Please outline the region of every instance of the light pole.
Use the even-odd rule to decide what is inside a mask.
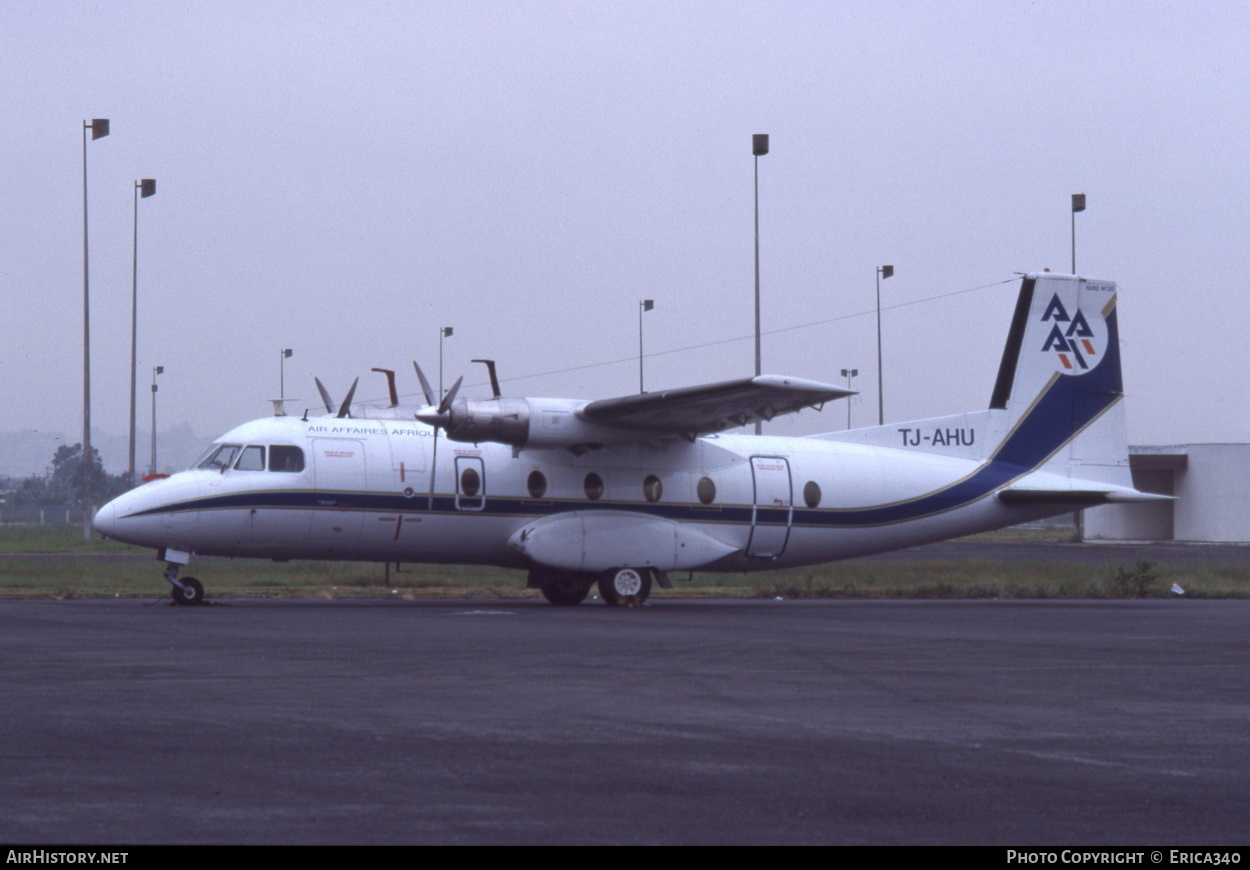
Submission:
[[[132,276],[132,324],[130,413],[128,482],[131,487],[135,486],[136,423],[137,385],[137,229],[138,199],[153,196],[156,191],[156,183],[154,179],[143,179],[135,182],[134,191],[134,222]]]
[[[1075,214],[1084,211],[1086,207],[1086,194],[1072,194],[1072,214],[1071,218],[1072,230],[1071,238],[1072,242],[1071,248],[1072,252],[1072,273],[1076,274],[1075,224]]]
[[[1075,223],[1075,214],[1084,211],[1086,207],[1086,194],[1072,194],[1071,227],[1072,275],[1076,275]],[[1074,540],[1079,542],[1083,540],[1083,512],[1078,510],[1073,513],[1074,529]]]
[[[443,339],[453,335],[453,328],[449,326],[440,329],[439,354],[439,397],[441,402],[444,394],[443,387]]]
[[[654,301],[649,299],[640,301],[639,320],[639,390],[640,394],[645,392],[644,386],[643,351],[643,313],[654,309]]]
[[[91,518],[90,514],[92,455],[90,439],[91,428],[90,413],[90,338],[89,313],[88,200],[86,131],[90,128],[92,141],[109,135],[109,119],[93,119],[91,123],[83,121],[83,215],[84,219],[83,248],[83,297],[84,337],[83,341],[84,393],[82,454],[82,483],[83,533],[84,539],[91,539]]]
[[[761,362],[761,315],[760,292],[759,243],[759,204],[758,181],[758,157],[769,154],[769,134],[754,134],[752,138],[752,146],[754,161],[755,269],[754,313],[755,317],[755,376],[759,377],[762,373]],[[757,419],[755,423],[755,435],[762,435],[762,422]]]
[[[284,402],[285,398],[284,385],[284,369],[285,359],[290,358],[293,354],[293,349],[282,349],[280,352],[280,406],[282,409],[282,414],[285,414],[285,409]]]
[[[851,379],[859,374],[858,369],[847,369],[841,369],[841,375],[847,379],[847,384],[848,392],[851,388]],[[851,402],[852,396],[847,396],[847,429],[851,429]]]
[[[151,389],[151,456],[149,474],[156,474],[157,470],[157,443],[156,420],[156,396],[158,389],[156,379],[157,375],[162,374],[164,370],[162,366],[154,366],[153,371]]]
[[[877,336],[878,374],[879,404],[879,425],[883,425],[884,421],[883,414],[883,376],[882,353],[881,322],[880,280],[890,278],[894,273],[894,267],[890,265],[885,265],[876,269],[877,278],[876,283]]]

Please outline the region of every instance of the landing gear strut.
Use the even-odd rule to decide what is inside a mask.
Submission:
[[[174,603],[181,606],[196,606],[204,603],[204,590],[202,584],[194,577],[177,578],[180,565],[171,562],[167,564],[164,576],[171,585],[171,597]]]

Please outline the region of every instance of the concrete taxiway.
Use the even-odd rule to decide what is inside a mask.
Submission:
[[[0,760],[0,841],[41,843],[963,843],[1003,845],[1246,845],[1250,783],[1250,602],[1175,600],[1124,602],[773,602],[661,601],[633,610],[523,602],[227,601],[198,609],[130,601],[0,602],[3,750]]]

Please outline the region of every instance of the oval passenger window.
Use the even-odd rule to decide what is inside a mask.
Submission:
[[[658,502],[662,494],[662,484],[659,478],[654,475],[648,475],[645,479],[643,485],[643,489],[646,500],[653,503]]]
[[[712,504],[715,499],[716,493],[716,488],[714,483],[709,477],[703,477],[698,482],[696,487],[697,497],[702,504],[708,505]]]
[[[597,500],[602,496],[604,489],[604,484],[602,478],[596,473],[592,472],[587,474],[584,480],[584,487],[587,498],[593,501]]]
[[[819,506],[822,496],[821,490],[818,484],[813,481],[808,481],[803,489],[805,504],[810,508],[815,508]]]

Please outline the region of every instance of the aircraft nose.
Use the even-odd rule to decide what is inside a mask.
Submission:
[[[98,532],[107,537],[112,537],[116,524],[116,511],[115,502],[109,502],[98,510],[93,519],[93,525]]]

